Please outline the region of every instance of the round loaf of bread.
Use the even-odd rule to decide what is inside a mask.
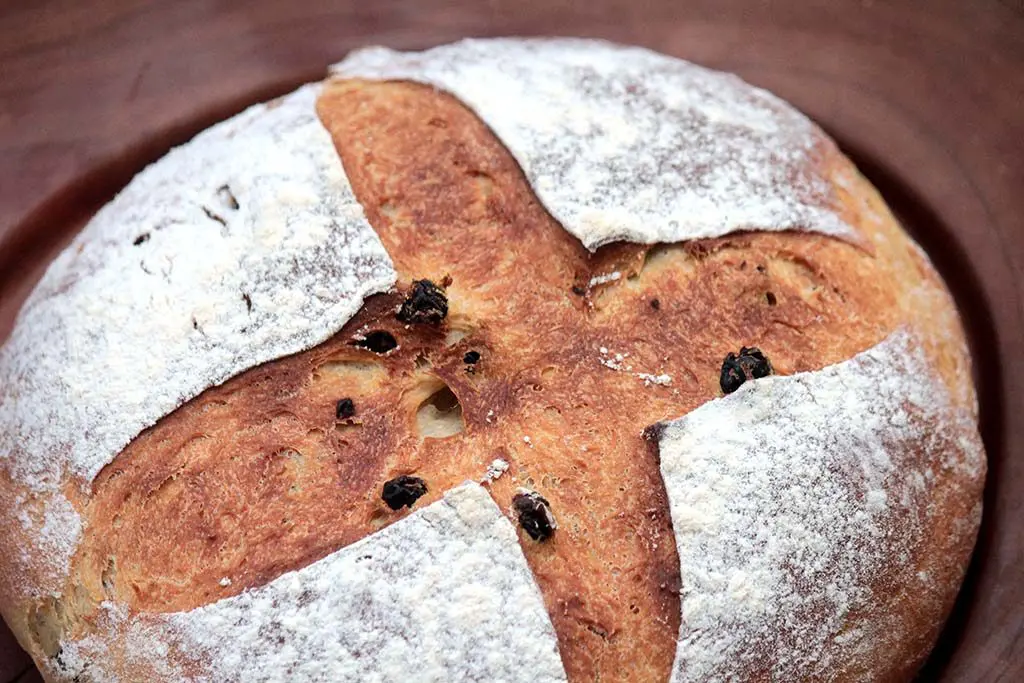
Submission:
[[[978,529],[985,467],[968,351],[953,302],[923,252],[904,233],[879,196],[823,132],[784,102],[735,78],[641,49],[572,39],[469,40],[413,54],[366,48],[333,67],[329,78],[218,124],[141,172],[52,264],[24,307],[0,357],[0,600],[4,617],[49,681],[908,681],[926,657],[957,594]]]

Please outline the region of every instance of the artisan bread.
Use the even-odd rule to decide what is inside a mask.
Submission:
[[[514,681],[909,680],[927,655],[955,598],[978,529],[985,467],[967,347],[953,302],[925,255],[902,230],[877,193],[821,130],[782,101],[737,79],[649,51],[582,39],[470,40],[411,55],[375,48],[351,54],[328,78],[217,125],[140,173],[55,261],[29,299],[0,355],[0,513],[3,523],[0,598],[3,616],[49,681]]]

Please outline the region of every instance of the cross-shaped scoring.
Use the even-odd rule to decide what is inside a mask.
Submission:
[[[838,194],[869,251],[835,239],[800,232],[743,234],[673,246],[612,245],[591,254],[542,209],[513,159],[482,122],[453,98],[427,87],[400,83],[339,82],[328,87],[317,104],[358,197],[394,262],[403,291],[373,297],[334,339],[307,352],[261,366],[203,394],[136,439],[96,480],[86,526],[109,530],[84,539],[77,572],[90,593],[149,611],[185,610],[262,583],[358,540],[408,513],[391,511],[379,498],[384,481],[409,473],[425,480],[430,491],[414,505],[428,505],[468,477],[480,479],[495,458],[511,465],[491,486],[492,496],[506,510],[519,486],[535,490],[549,500],[559,529],[543,544],[521,535],[524,551],[544,596],[571,680],[658,680],[670,670],[679,628],[679,568],[665,494],[654,451],[641,435],[646,426],[687,413],[719,394],[719,373],[725,353],[756,344],[780,374],[811,370],[849,358],[880,341],[901,323],[917,320],[929,349],[954,323],[952,318],[920,313],[946,304],[941,285],[874,195],[834,149],[824,160],[822,174],[853,189]],[[403,324],[395,315],[412,280],[446,277],[449,312],[443,324]],[[931,354],[944,378],[953,377],[955,357],[940,350]],[[438,402],[460,419],[442,423],[443,438],[432,438]],[[362,346],[389,335],[398,346],[381,355]],[[350,397],[356,415],[338,420],[337,404]],[[465,357],[480,353],[470,372]]]

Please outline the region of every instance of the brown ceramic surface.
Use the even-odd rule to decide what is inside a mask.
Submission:
[[[597,36],[646,46],[740,74],[792,101],[831,132],[873,180],[942,271],[964,313],[978,369],[983,434],[990,457],[985,519],[972,570],[955,613],[922,678],[926,680],[985,682],[1024,680],[1024,531],[1019,523],[1024,486],[1024,423],[1024,410],[1024,319],[1022,315],[1024,256],[1024,6],[1020,0],[847,1],[657,0],[486,0],[389,0],[337,2],[98,0],[3,0],[0,10],[0,336],[6,334],[16,309],[48,260],[88,216],[146,163],[215,121],[322,74],[325,66],[355,46],[379,42],[398,48],[419,48],[469,35],[566,34]],[[0,636],[0,682],[39,680],[7,634]]]

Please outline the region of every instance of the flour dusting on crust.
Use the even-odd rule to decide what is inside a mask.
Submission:
[[[203,663],[194,680],[263,682],[280,681],[534,681],[548,683],[566,680],[550,618],[512,526],[480,485],[467,483],[448,492],[443,499],[303,569],[286,574],[266,585],[188,612],[137,617],[126,629],[130,637],[152,643],[175,643],[174,650]],[[149,656],[166,660],[167,649],[148,647]],[[159,661],[160,668],[170,668],[172,663]]]
[[[69,571],[71,560],[82,535],[82,520],[70,501],[60,492],[38,494],[29,492],[0,494],[0,504],[11,507],[0,512],[0,522],[11,540],[22,536],[24,542],[11,544],[12,553],[8,556],[8,562],[18,568],[16,572],[0,571],[0,580],[11,578],[24,583],[25,575],[31,576],[35,585],[30,588],[40,592],[50,589],[56,590]]]
[[[10,339],[0,352],[0,457],[12,479],[35,491],[54,490],[63,475],[72,474],[88,482],[140,432],[200,392],[254,366],[316,345],[335,333],[359,309],[366,295],[388,289],[396,278],[388,256],[356,200],[328,134],[314,112],[319,86],[307,86],[271,105],[260,105],[212,128],[143,171],[95,217],[73,243],[53,263],[23,309]]]
[[[492,39],[463,41],[417,53],[401,53],[379,47],[356,51],[331,69],[339,77],[417,81],[450,92],[477,113],[516,158],[542,204],[570,232],[591,249],[619,240],[643,243],[670,242],[715,237],[739,230],[808,230],[856,240],[853,230],[837,213],[839,201],[822,171],[823,155],[834,146],[814,124],[782,100],[737,78],[639,48],[581,39]]]
[[[837,667],[851,661],[868,661],[888,644],[917,635],[894,632],[892,609],[872,595],[871,584],[884,574],[922,600],[949,593],[956,586],[934,586],[916,563],[925,538],[936,473],[956,469],[959,481],[977,482],[983,474],[984,455],[972,416],[946,402],[947,390],[929,368],[908,332],[897,332],[879,345],[846,361],[819,371],[747,382],[735,393],[706,404],[686,416],[663,426],[659,436],[661,464],[681,563],[682,621],[673,681],[745,680],[753,671],[770,680],[831,679]],[[953,530],[960,535],[973,534],[977,520]]]

